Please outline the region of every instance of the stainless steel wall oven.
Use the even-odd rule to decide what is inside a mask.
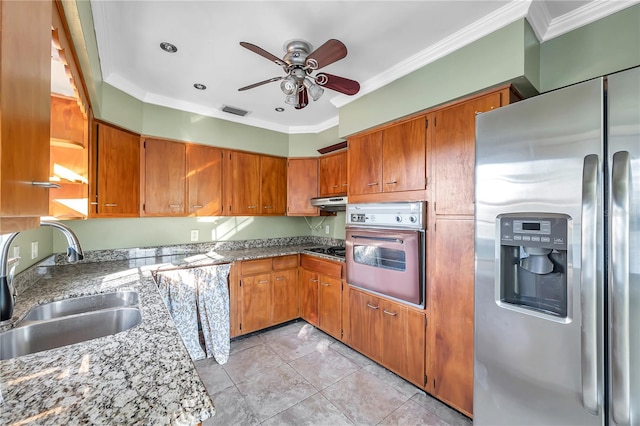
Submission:
[[[423,308],[425,304],[425,279],[424,274],[425,262],[426,202],[348,204],[346,218],[346,276],[348,284],[414,306]]]

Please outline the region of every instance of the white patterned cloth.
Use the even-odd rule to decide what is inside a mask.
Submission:
[[[160,292],[187,349],[192,359],[197,360],[214,357],[219,364],[224,364],[228,361],[230,346],[229,299],[228,284],[228,277],[231,264],[222,264],[194,268],[163,271],[159,271],[154,274]],[[205,343],[205,348],[201,347],[198,330],[198,319],[201,325]]]

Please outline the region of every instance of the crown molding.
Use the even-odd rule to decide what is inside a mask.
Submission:
[[[104,2],[92,2],[91,5],[94,29],[98,50],[104,56],[104,60],[100,60],[100,67],[103,79],[103,81],[106,81],[106,77],[111,76],[113,72],[111,65],[113,56],[113,50],[107,35],[107,31],[108,25],[106,21],[106,14]]]

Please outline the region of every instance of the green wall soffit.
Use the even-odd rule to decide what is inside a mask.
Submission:
[[[344,137],[381,124],[499,84],[515,80],[525,75],[525,39],[528,25],[523,18],[470,44],[340,108],[339,113],[339,135]]]
[[[541,76],[541,91],[545,92],[586,80],[640,65],[640,5],[636,5],[543,43],[540,48]]]

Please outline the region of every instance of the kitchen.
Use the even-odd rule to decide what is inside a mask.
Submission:
[[[384,88],[340,108],[340,125],[319,133],[286,135],[239,126],[226,139],[231,148],[253,150],[251,145],[243,145],[238,141],[259,139],[267,146],[274,146],[267,154],[295,157],[304,157],[319,148],[333,144],[342,135],[352,135],[388,122],[505,82],[524,78],[541,92],[636,65],[638,61],[632,54],[622,59],[604,45],[605,38],[613,45],[629,47],[620,49],[632,53],[637,51],[636,37],[622,31],[610,31],[611,26],[636,31],[638,7],[634,6],[611,17],[549,40],[531,49],[534,34],[526,20],[520,19],[505,27],[460,49],[456,54],[443,58],[405,78],[393,83],[393,93]],[[137,219],[95,219],[67,223],[77,232],[86,252],[111,249],[124,251],[128,248],[188,244],[191,230],[198,230],[203,241],[220,240],[233,233],[233,240],[243,240],[296,237],[303,235],[344,239],[345,214],[339,212],[335,217],[311,218],[312,227],[322,223],[317,230],[310,230],[303,218],[260,216],[220,216],[207,221],[184,217],[148,217]],[[90,93],[98,85],[103,98],[97,107],[101,119],[117,124],[125,128],[176,140],[184,140],[181,113],[138,101],[109,85],[101,82],[87,84]],[[65,243],[59,235],[43,230],[25,232],[20,243],[23,254],[32,241],[38,241],[42,258],[65,249]],[[217,144],[220,138],[213,142],[206,120],[189,120],[194,123],[189,129],[189,141]],[[602,46],[592,46],[574,61],[561,62],[555,59],[584,46],[577,39],[591,39],[592,33],[604,41]],[[79,2],[76,7],[81,18],[87,19],[88,5]],[[447,221],[445,216],[441,225],[454,227],[468,222]],[[477,71],[471,82],[467,71],[470,67]],[[445,74],[456,84],[447,84],[440,78]],[[411,82],[416,77],[423,83],[417,88]],[[447,245],[438,247],[436,251],[442,253]],[[72,32],[82,30],[70,24]],[[478,54],[484,63],[477,64]],[[504,57],[518,59],[505,62]],[[309,146],[309,150],[302,150],[301,146]],[[329,225],[329,234],[323,233]],[[19,266],[26,268],[24,260]],[[261,146],[254,151],[265,149]]]

